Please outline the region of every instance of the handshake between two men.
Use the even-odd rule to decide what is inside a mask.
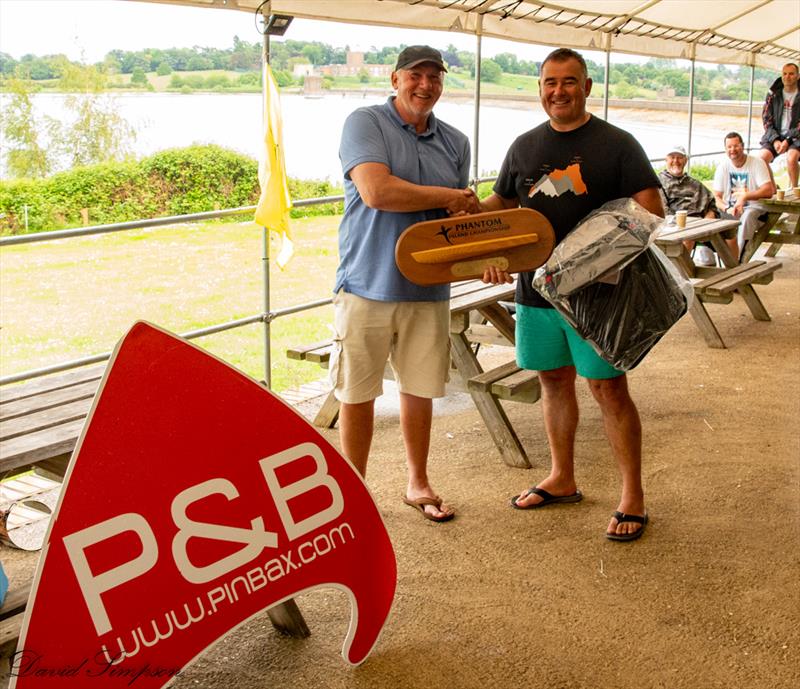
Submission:
[[[465,189],[453,189],[454,194],[446,209],[450,217],[507,210],[518,206],[513,200],[507,200],[495,194],[488,198],[486,203],[481,203],[474,190],[469,187]],[[484,267],[481,279],[484,283],[499,284],[509,284],[513,282],[513,278],[507,270],[502,267],[505,262],[488,260]]]

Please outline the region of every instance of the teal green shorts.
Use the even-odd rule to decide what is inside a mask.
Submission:
[[[613,367],[599,356],[588,342],[582,338],[566,320],[555,309],[530,307],[520,304],[516,304],[516,352],[517,364],[522,368],[530,370],[551,370],[567,366],[574,366],[578,374],[589,379],[607,379],[621,376],[624,372]]]

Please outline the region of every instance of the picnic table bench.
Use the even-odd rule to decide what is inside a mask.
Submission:
[[[63,476],[67,461],[75,446],[105,369],[104,365],[74,370],[29,381],[23,384],[0,388],[0,474],[4,475],[24,467],[39,463],[46,463],[52,472]]]
[[[471,396],[504,461],[511,466],[530,468],[530,462],[513,426],[500,403],[501,400],[528,403],[535,403],[541,397],[537,372],[518,369],[513,360],[484,372],[473,348],[473,342],[488,342],[514,345],[515,321],[502,303],[513,299],[515,284],[491,285],[476,279],[452,284],[450,302],[450,327],[451,359],[461,384],[458,389],[466,390]],[[313,362],[324,368],[328,367],[334,344],[329,340],[290,348],[286,352],[290,359]],[[331,390],[327,395],[313,422],[320,427],[333,428],[338,418],[339,403]],[[386,376],[391,378],[391,369],[387,366]]]
[[[766,220],[756,231],[753,238],[745,247],[743,253],[743,260],[749,260],[763,243],[771,243],[764,255],[768,257],[775,257],[783,244],[800,244],[800,196],[792,190],[786,193],[784,199],[779,199],[775,196],[750,202],[753,206],[767,214]]]
[[[770,316],[753,287],[771,282],[775,273],[782,265],[781,261],[769,258],[739,264],[723,239],[723,235],[730,230],[738,227],[739,220],[721,219],[689,218],[685,228],[667,227],[656,237],[656,242],[664,251],[681,274],[692,282],[696,298],[689,311],[710,348],[726,348],[726,344],[704,305],[708,303],[730,304],[736,294],[740,294],[755,320],[770,321]],[[686,241],[710,241],[722,261],[724,268],[695,266],[685,245]]]
[[[27,581],[21,585],[9,588],[5,599],[0,607],[0,658],[8,657],[14,653],[21,629],[24,616],[24,612],[30,594],[31,582]]]

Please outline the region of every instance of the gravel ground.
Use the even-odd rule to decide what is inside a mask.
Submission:
[[[549,460],[539,407],[511,403],[506,407],[535,466],[529,471],[504,466],[467,396],[438,407],[433,427],[431,473],[435,488],[459,509],[457,519],[445,525],[427,522],[400,502],[405,476],[396,411],[392,403],[382,404],[367,480],[390,532],[399,565],[395,604],[378,644],[364,665],[352,669],[339,656],[351,613],[343,592],[318,589],[297,598],[313,635],[302,641],[275,633],[264,613],[255,617],[207,651],[174,682],[175,689],[256,689],[289,686],[356,689],[396,687],[478,688],[518,685],[556,689],[794,689],[800,685],[800,504],[798,411],[800,407],[800,246],[782,250],[785,266],[770,285],[756,287],[773,321],[756,322],[738,296],[732,305],[708,305],[729,349],[708,349],[690,317],[680,321],[629,378],[644,423],[644,472],[651,522],[641,540],[629,544],[611,543],[602,536],[617,500],[618,481],[598,411],[584,385],[579,389],[582,417],[577,440],[578,483],[587,498],[581,503],[528,512],[511,511],[507,499],[546,475]],[[4,548],[1,554],[12,581],[29,573],[37,557]],[[326,437],[337,445],[337,432],[325,431]]]

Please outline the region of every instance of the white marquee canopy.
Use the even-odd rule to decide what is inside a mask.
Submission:
[[[554,2],[541,2],[537,0],[271,0],[270,4],[258,0],[143,0],[145,1],[254,12],[259,6],[272,7],[267,12],[286,14],[302,18],[362,24],[449,31],[537,44],[616,53],[622,53],[724,64],[755,66],[779,70],[784,63],[800,61],[800,3],[796,0],[561,0]]]

